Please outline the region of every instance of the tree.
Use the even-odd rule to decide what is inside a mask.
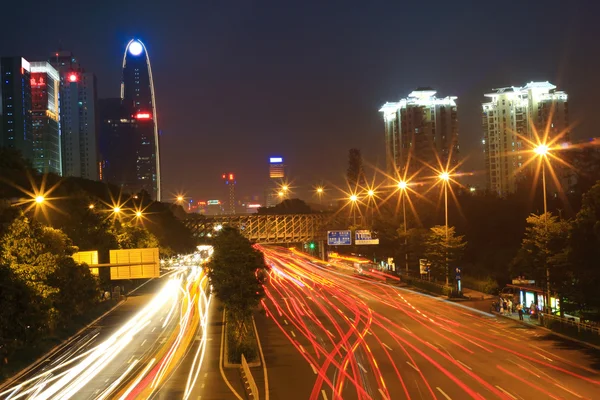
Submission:
[[[365,182],[365,178],[363,166],[362,156],[360,150],[355,148],[349,149],[349,162],[347,172],[347,180],[350,187],[352,191],[356,190],[359,187],[364,186]]]
[[[448,236],[446,240],[446,226],[437,225],[429,229],[430,231],[425,240],[425,254],[426,258],[431,264],[431,269],[432,275],[440,278],[445,277],[447,272],[446,267],[450,268],[454,267],[455,263],[461,259],[465,248],[467,244],[464,240],[464,236],[456,236],[454,227],[448,227]]]
[[[238,345],[242,343],[249,329],[248,322],[252,312],[259,304],[264,295],[263,285],[266,275],[264,258],[261,252],[253,248],[248,240],[236,229],[232,227],[224,227],[214,239],[214,252],[208,267],[208,274],[216,294],[224,304],[227,310],[230,323],[235,332]]]
[[[600,285],[600,270],[599,266],[600,254],[600,180],[583,196],[582,207],[572,222],[567,241],[566,259],[567,263],[566,268],[572,271],[571,289],[567,295],[570,301],[576,303],[580,309],[594,310],[597,316],[600,309],[600,293],[598,289]]]
[[[128,222],[120,223],[116,223],[117,243],[121,249],[149,248],[158,247],[159,245],[157,238],[144,227]]]
[[[265,215],[274,215],[297,214],[309,214],[314,212],[304,201],[296,198],[292,199],[288,199],[284,200],[280,203],[273,207],[260,207],[258,210],[258,214]]]
[[[514,276],[525,276],[538,282],[546,284],[546,269],[549,268],[552,281],[551,285],[556,291],[557,285],[562,286],[563,284],[558,278],[562,275],[560,270],[557,265],[559,262],[559,254],[563,252],[566,246],[566,242],[569,229],[569,225],[567,221],[558,218],[550,213],[539,215],[531,214],[527,219],[527,225],[521,247],[511,265],[511,271]]]

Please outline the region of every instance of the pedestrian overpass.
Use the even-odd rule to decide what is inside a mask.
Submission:
[[[230,226],[237,228],[247,238],[254,243],[265,244],[275,244],[298,243],[317,241],[325,241],[327,234],[327,225],[331,222],[333,215],[320,213],[314,214],[266,215],[251,214],[245,215],[230,215],[208,216],[191,214],[182,220],[198,241],[203,242],[208,240],[223,227]]]

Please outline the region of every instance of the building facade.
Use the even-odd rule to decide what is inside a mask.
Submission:
[[[532,147],[530,143],[537,143],[551,141],[560,134],[559,142],[566,142],[570,141],[568,99],[567,93],[556,90],[556,86],[548,82],[531,82],[522,87],[508,87],[496,89],[484,96],[490,100],[482,104],[482,123],[484,134],[482,141],[485,158],[487,189],[502,196],[515,192],[520,177],[527,172],[522,169],[531,155],[529,151]]]
[[[95,74],[83,70],[72,53],[68,51],[60,51],[51,56],[49,61],[59,73],[60,79],[60,110],[63,175],[79,177],[92,180],[99,180],[99,163],[97,105],[97,86]]]
[[[386,169],[389,176],[401,179],[420,173],[425,176],[431,176],[432,169],[454,169],[458,162],[459,145],[458,140],[458,118],[456,101],[457,97],[453,96],[442,98],[436,97],[436,91],[430,88],[420,88],[410,93],[407,98],[395,102],[387,102],[378,110],[383,113],[385,125]]]
[[[26,160],[33,161],[33,146],[31,96],[31,80],[30,63],[22,57],[1,57],[0,63],[0,145],[18,150]]]
[[[278,194],[281,190],[281,186],[285,180],[286,176],[283,158],[278,156],[278,157],[269,157],[269,179],[264,193],[266,207],[272,207],[281,202],[284,198]]]
[[[161,200],[160,162],[159,139],[154,88],[150,59],[145,46],[141,41],[133,38],[127,45],[123,59],[123,67],[121,90],[121,98],[123,106],[128,118],[135,120],[135,146],[131,148],[131,156],[135,157],[137,183],[137,187],[148,192],[154,200]]]
[[[33,167],[41,173],[51,173],[62,175],[61,140],[59,109],[59,92],[60,78],[57,70],[47,62],[30,62],[31,72],[30,82],[31,92],[31,100],[33,152]]]

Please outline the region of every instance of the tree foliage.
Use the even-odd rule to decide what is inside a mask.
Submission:
[[[307,203],[299,199],[296,198],[292,199],[288,199],[284,200],[280,203],[275,206],[271,207],[260,207],[258,210],[258,214],[265,215],[275,215],[298,214],[309,214],[314,212]]]
[[[252,312],[259,304],[264,295],[263,285],[266,275],[264,258],[261,252],[253,248],[251,244],[237,229],[230,227],[224,227],[214,239],[214,252],[208,267],[208,274],[216,294],[223,303],[228,311],[229,319],[236,333],[238,343],[242,342],[249,329],[247,323]]]
[[[446,276],[446,266],[448,265],[449,269],[453,268],[462,257],[465,248],[467,244],[464,240],[464,236],[455,235],[455,227],[448,227],[448,236],[446,239],[446,226],[437,225],[429,229],[431,230],[425,240],[425,257],[431,264],[431,275],[441,278]]]

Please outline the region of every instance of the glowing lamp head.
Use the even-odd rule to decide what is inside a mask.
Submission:
[[[183,196],[177,196],[177,201],[181,202],[182,201],[184,200]]]
[[[444,181],[448,181],[450,178],[450,176],[448,172],[443,172],[439,175],[439,179],[443,180]]]
[[[355,202],[358,200],[358,196],[354,194],[353,193],[350,197],[350,201]]]
[[[120,213],[121,209],[119,206],[117,206],[113,208],[113,212],[117,214]]]
[[[45,199],[44,196],[40,195],[38,195],[37,197],[36,195],[35,201],[38,205],[39,204],[43,203]]]
[[[544,144],[539,144],[534,150],[535,153],[540,156],[544,156],[548,154],[549,150],[549,148],[548,146]]]
[[[142,44],[138,41],[134,41],[130,43],[128,50],[130,54],[134,56],[138,56],[143,52],[143,48]]]
[[[367,193],[369,197],[373,197],[375,194],[374,190],[368,190],[368,192]]]
[[[323,194],[324,189],[321,187],[320,187],[316,189],[317,193],[321,194],[322,192]]]
[[[289,189],[287,185],[283,185],[285,186],[282,186],[282,189],[284,192],[288,190]]]
[[[94,209],[95,207],[95,205],[93,204],[89,204],[88,208],[90,209]]]
[[[138,218],[142,217],[142,213],[141,211],[137,211],[135,214],[137,218]]]
[[[404,190],[407,188],[407,183],[405,181],[401,181],[397,183],[399,184],[397,185],[399,189]]]
[[[284,196],[284,192],[283,191],[279,191],[278,194],[279,197],[283,197]]]
[[[74,83],[78,81],[78,77],[76,73],[69,73],[68,76],[68,81],[72,83]]]

